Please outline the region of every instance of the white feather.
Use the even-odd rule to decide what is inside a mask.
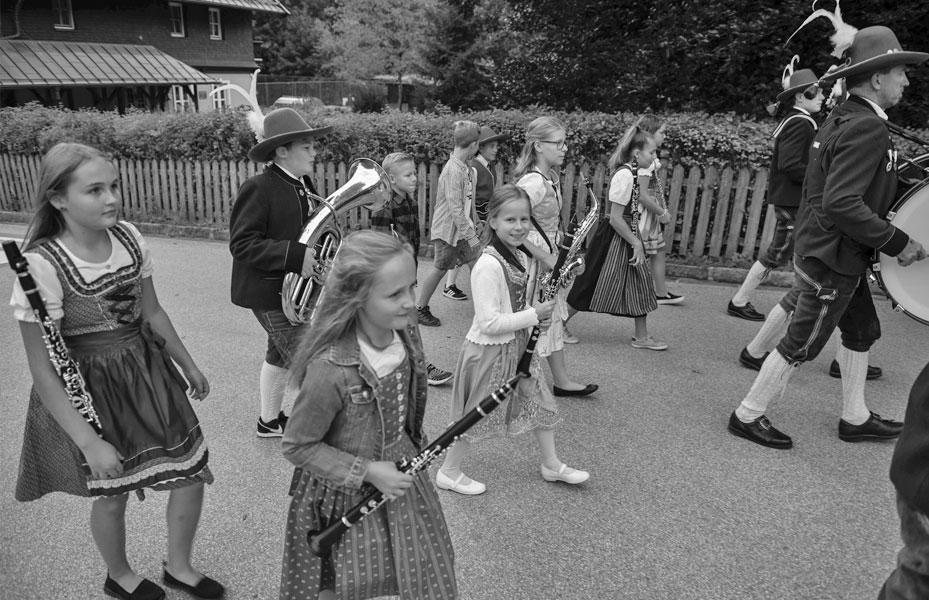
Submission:
[[[209,94],[212,95],[227,90],[232,90],[237,92],[245,98],[253,109],[247,115],[247,119],[259,142],[263,139],[263,123],[264,117],[257,96],[257,76],[261,69],[257,69],[253,72],[249,92],[237,84],[227,84],[216,88]]]
[[[785,68],[782,75],[782,84],[784,91],[790,87],[790,79],[795,72],[796,64],[799,64],[799,55],[794,55],[789,64]]]
[[[838,58],[841,58],[846,49],[851,45],[858,30],[858,29],[844,22],[841,16],[840,1],[836,0],[836,7],[834,13],[824,9],[815,9],[816,0],[814,0],[812,7],[814,11],[794,32],[788,39],[787,43],[804,27],[811,22],[820,17],[826,17],[833,25],[835,32],[830,38],[834,48],[832,55]]]

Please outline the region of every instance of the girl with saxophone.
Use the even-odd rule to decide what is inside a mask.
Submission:
[[[634,318],[636,331],[631,343],[634,348],[660,351],[668,348],[667,344],[649,334],[647,327],[647,314],[658,308],[652,277],[646,259],[646,251],[639,232],[638,179],[639,165],[651,165],[655,159],[656,145],[654,137],[637,125],[632,125],[626,132],[609,160],[609,168],[614,172],[609,187],[609,214],[602,219],[587,254],[588,259],[585,270],[576,280],[566,300],[573,310],[605,313]]]
[[[514,375],[529,338],[528,327],[551,323],[557,300],[535,301],[526,295],[530,260],[524,254],[530,253],[547,262],[550,257],[526,240],[531,228],[531,204],[525,190],[510,183],[496,190],[489,201],[487,226],[483,233],[484,251],[475,264],[471,278],[475,314],[458,359],[452,391],[451,419],[458,420],[492,391]],[[477,495],[487,490],[485,485],[464,475],[461,465],[470,447],[470,439],[502,429],[514,434],[534,430],[542,454],[541,475],[546,480],[578,484],[590,478],[587,472],[571,468],[560,461],[555,450],[553,425],[558,421],[556,402],[546,383],[538,357],[533,357],[529,370],[532,377],[521,380],[516,391],[506,403],[472,428],[471,432],[450,448],[436,478],[436,486],[467,495]]]
[[[334,260],[309,329],[291,367],[299,392],[282,443],[283,456],[296,466],[286,529],[280,599],[358,599],[397,595],[404,600],[451,600],[457,596],[453,551],[442,508],[426,470],[412,476],[399,470],[396,461],[417,455],[426,445],[423,423],[427,393],[426,369],[419,331],[414,324],[416,269],[411,247],[390,234],[362,230],[347,236]],[[323,529],[338,520],[367,495],[373,485],[390,500],[349,529],[321,558],[311,553],[306,534]]]
[[[526,139],[514,173],[517,185],[525,190],[530,198],[533,229],[528,236],[528,241],[555,255],[563,233],[560,221],[562,198],[557,170],[563,164],[568,145],[566,138],[567,132],[562,122],[553,117],[539,117],[530,123],[526,132]],[[553,376],[555,396],[588,396],[599,388],[594,384],[583,385],[572,380],[567,371],[564,355],[565,336],[563,322],[567,317],[566,291],[562,289],[558,294],[551,325],[538,341],[537,351],[540,356],[547,357]],[[529,265],[528,298],[537,295],[537,280],[545,271],[544,265],[535,259]]]
[[[135,227],[119,219],[121,204],[118,173],[112,162],[95,148],[64,142],[50,149],[41,162],[36,199],[38,208],[25,238],[26,273],[14,286],[11,304],[20,327],[33,380],[15,496],[20,501],[32,501],[54,491],[93,498],[89,527],[108,570],[103,592],[114,598],[156,600],[165,597],[164,589],[133,571],[126,556],[125,521],[128,493],[135,490],[141,499],[145,488],[171,491],[167,507],[168,549],[162,582],[202,598],[220,598],[225,588],[191,566],[191,550],[203,502],[204,484],[213,482],[204,436],[186,394],[201,401],[209,394],[209,384],[190,356],[158,300],[152,280],[152,262],[147,245]],[[67,354],[75,359],[81,376],[81,390],[69,390],[56,371],[56,364]],[[37,293],[43,297],[47,319],[38,323],[39,310],[29,303]],[[76,391],[84,398],[79,410],[97,417],[93,428],[73,403]],[[60,337],[61,348],[50,342],[53,336]]]

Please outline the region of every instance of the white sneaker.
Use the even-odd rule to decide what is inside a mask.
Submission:
[[[440,469],[436,476],[436,485],[441,489],[452,491],[465,495],[478,495],[486,492],[486,487],[483,483],[473,480],[467,484],[463,484],[462,481],[465,477],[463,472],[454,480],[445,475]]]
[[[542,465],[540,469],[543,479],[550,482],[560,481],[574,485],[581,483],[588,480],[590,476],[588,472],[571,468],[562,463],[558,471],[554,471]]]
[[[578,344],[579,340],[576,336],[572,335],[568,328],[566,324],[564,324],[563,329],[563,342],[566,344]]]
[[[639,349],[646,349],[658,351],[662,351],[668,349],[668,344],[661,341],[651,336],[649,336],[643,339],[632,338],[631,347]]]

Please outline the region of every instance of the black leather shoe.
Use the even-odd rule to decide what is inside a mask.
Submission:
[[[765,353],[762,357],[757,358],[748,353],[747,347],[742,349],[739,358],[740,365],[753,370],[760,371],[763,364],[770,353]]]
[[[196,586],[191,586],[176,579],[165,569],[163,572],[163,581],[165,585],[184,591],[198,598],[207,599],[215,599],[222,598],[225,591],[224,586],[211,578],[204,575]]]
[[[139,585],[131,593],[122,588],[114,579],[113,581],[108,574],[103,589],[107,596],[124,600],[163,600],[165,597],[165,591],[160,587],[151,581],[143,578]]]
[[[849,442],[857,442],[865,440],[889,440],[896,439],[900,434],[903,428],[904,423],[882,418],[878,414],[871,412],[868,420],[864,423],[860,425],[853,425],[845,421],[840,419],[839,426],[839,438],[844,441]]]
[[[595,384],[587,384],[585,387],[579,390],[569,390],[563,389],[557,386],[554,386],[554,395],[559,397],[582,396],[587,396],[597,391],[599,386]]]
[[[740,421],[734,411],[729,418],[728,430],[735,435],[749,440],[763,446],[779,449],[788,449],[792,447],[792,439],[785,434],[774,428],[766,416],[763,415],[750,423],[744,423]]]
[[[741,307],[735,306],[730,299],[727,309],[727,313],[733,316],[752,321],[764,321],[766,316],[754,309],[750,302]]]
[[[882,368],[869,365],[867,371],[866,380],[873,380],[882,377]],[[840,366],[835,358],[830,364],[829,375],[834,378],[841,378]]]

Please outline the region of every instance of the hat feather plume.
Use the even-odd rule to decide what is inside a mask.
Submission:
[[[834,47],[832,55],[837,58],[841,58],[846,50],[851,46],[858,31],[858,29],[851,25],[844,22],[841,15],[840,2],[836,0],[836,6],[833,13],[825,9],[815,9],[817,0],[814,0],[812,7],[814,11],[797,29],[788,39],[787,43],[804,27],[819,17],[824,17],[831,21],[836,32],[829,38]]]
[[[256,137],[259,142],[264,139],[264,116],[261,110],[257,97],[257,76],[261,69],[256,69],[253,73],[249,92],[237,84],[228,84],[215,88],[210,94],[211,96],[220,92],[227,90],[231,90],[235,91],[244,97],[253,109],[247,115],[247,120]]]
[[[794,55],[791,60],[789,64],[784,68],[782,76],[782,86],[784,90],[788,89],[790,86],[790,80],[794,73],[797,65],[800,59],[799,55]]]

